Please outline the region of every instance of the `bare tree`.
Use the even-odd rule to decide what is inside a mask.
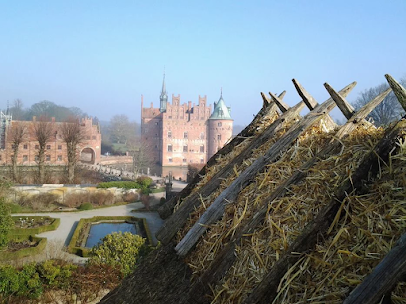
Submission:
[[[402,108],[395,95],[391,92],[384,100],[384,101],[373,110],[369,116],[373,121],[376,126],[388,125],[391,122],[399,118],[404,112]],[[366,90],[360,93],[359,96],[355,101],[353,105],[356,110],[360,109],[364,105],[384,91],[390,87],[387,83],[383,83],[379,85]],[[401,84],[405,86],[406,84],[406,79],[402,79]]]
[[[39,178],[41,183],[43,183],[45,179],[45,157],[46,145],[52,137],[54,133],[54,124],[45,116],[43,116],[33,123],[33,136],[38,142],[38,148],[37,159],[39,170]]]
[[[73,182],[75,175],[75,170],[78,157],[78,150],[77,152],[78,147],[83,141],[85,139],[85,135],[81,128],[79,119],[72,118],[62,124],[61,128],[62,138],[67,146],[68,168],[68,179],[69,183]]]
[[[18,121],[14,121],[11,126],[11,127],[8,132],[8,138],[12,145],[12,149],[13,153],[12,157],[13,177],[14,181],[17,181],[18,177],[18,169],[17,171],[19,147],[22,142],[26,139],[27,131],[27,124],[24,122]]]
[[[10,109],[11,114],[12,114],[14,120],[23,120],[25,112],[23,107],[23,103],[21,99],[16,99],[13,101],[13,105]]]

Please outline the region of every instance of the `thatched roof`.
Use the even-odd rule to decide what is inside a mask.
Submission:
[[[333,303],[377,303],[382,300],[406,301],[406,285],[402,283],[406,261],[406,236],[402,236],[406,230],[406,141],[406,121],[402,119],[385,128],[376,128],[364,119],[391,90],[386,91],[357,112],[344,100],[356,83],[352,83],[338,93],[325,83],[331,98],[320,105],[294,80],[295,87],[303,100],[290,109],[282,100],[284,93],[279,96],[262,94],[264,105],[250,125],[214,156],[191,183],[176,197],[166,203],[159,213],[166,221],[156,237],[162,242],[161,247],[146,258],[123,284],[104,298],[101,303]],[[385,76],[402,106],[406,110],[406,90],[388,75]],[[337,104],[348,120],[344,126],[337,126],[327,114]],[[298,115],[305,105],[312,111],[304,117]]]

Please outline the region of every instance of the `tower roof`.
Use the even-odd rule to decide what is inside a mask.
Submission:
[[[220,98],[218,102],[214,102],[214,109],[212,114],[209,119],[221,119],[230,120],[232,119],[230,113],[230,108],[226,106],[221,93],[221,94]]]
[[[166,89],[165,78],[165,74],[164,72],[163,78],[163,82],[162,87],[161,96],[166,95],[167,95]]]

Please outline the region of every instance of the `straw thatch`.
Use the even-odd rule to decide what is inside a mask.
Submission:
[[[141,301],[156,303],[168,302],[177,303],[343,303],[376,303],[391,300],[395,303],[406,303],[406,285],[402,282],[405,271],[396,271],[391,278],[380,275],[381,284],[375,290],[364,292],[356,286],[368,285],[368,277],[387,268],[382,258],[390,255],[396,246],[404,246],[398,241],[406,231],[406,122],[402,120],[385,129],[374,127],[362,119],[386,96],[387,92],[356,113],[331,87],[327,86],[334,100],[343,110],[349,121],[345,126],[335,126],[327,116],[331,101],[326,101],[326,113],[314,114],[319,108],[314,99],[295,81],[300,96],[313,111],[304,118],[290,116],[285,104],[279,104],[282,114],[266,115],[266,119],[256,121],[256,132],[240,141],[226,154],[217,154],[217,159],[203,170],[194,185],[194,189],[186,189],[179,197],[177,207],[168,209],[173,213],[162,229],[174,230],[166,234],[163,230],[158,236],[164,236],[161,248],[146,259],[123,285],[105,298],[101,303],[130,303]],[[236,180],[244,179],[247,172],[257,165],[257,160],[279,146],[282,147],[279,154],[273,156],[266,166],[259,169],[255,176],[241,182],[241,187],[234,199],[220,202],[218,198],[231,189]],[[251,151],[247,152],[267,130],[280,123],[284,116],[291,118],[277,128],[271,137]],[[398,98],[406,98],[406,91],[391,78],[387,76]],[[205,227],[201,237],[190,236],[191,231],[199,226]],[[222,215],[214,220],[204,220],[213,209]],[[145,290],[137,289],[143,280],[148,280],[152,288]],[[216,183],[208,195],[201,195],[210,183]],[[242,154],[248,156],[242,161],[230,166]],[[298,135],[293,142],[289,138],[293,133]],[[219,180],[217,174],[228,168]],[[406,266],[406,257],[400,262]],[[351,296],[361,300],[351,301]],[[305,125],[306,120],[313,123]],[[296,128],[299,132],[291,132]]]

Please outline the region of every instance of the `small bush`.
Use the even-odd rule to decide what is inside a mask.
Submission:
[[[108,191],[97,191],[93,193],[90,193],[89,197],[89,201],[94,205],[103,206],[110,205],[114,204],[115,200],[114,194]]]
[[[124,193],[122,198],[124,202],[129,202],[127,203],[135,202],[139,200],[139,194],[134,192],[126,192],[128,193]]]
[[[84,202],[86,203],[81,204],[78,209],[83,211],[85,210],[89,210],[93,209],[93,207],[92,203],[88,202]]]
[[[124,233],[120,232],[118,233],[113,233],[108,235],[103,238],[102,243],[92,248],[91,253],[91,259],[89,260],[90,264],[106,264],[114,267],[118,267],[125,276],[131,273],[135,267],[140,250],[144,245],[145,239],[138,235],[135,235],[128,232]]]
[[[55,204],[59,200],[59,196],[57,194],[49,193],[39,193],[41,194],[27,195],[20,195],[17,201],[18,205],[35,210],[44,210],[49,209],[51,205]]]
[[[65,195],[64,202],[65,205],[70,208],[77,208],[82,204],[90,201],[89,198],[89,194],[86,192],[82,193],[69,193]]]
[[[136,181],[138,181],[136,182],[142,186],[140,187],[144,187],[146,188],[150,186],[153,182],[152,178],[151,178],[147,176],[142,176],[138,177]]]

